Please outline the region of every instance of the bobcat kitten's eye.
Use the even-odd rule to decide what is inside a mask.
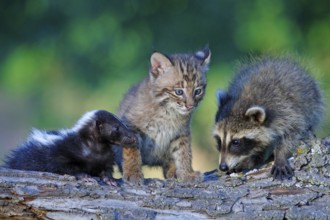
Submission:
[[[195,97],[196,96],[201,94],[202,93],[202,89],[196,89],[194,92]]]
[[[175,89],[175,94],[180,96],[183,95],[183,90],[181,89]]]

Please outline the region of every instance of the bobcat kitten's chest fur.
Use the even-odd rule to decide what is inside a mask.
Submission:
[[[142,177],[141,168],[141,163],[152,166],[159,165],[163,167],[165,177],[177,177],[181,179],[188,179],[186,176],[194,173],[191,166],[190,121],[192,113],[202,99],[204,95],[206,84],[206,76],[205,76],[210,58],[210,51],[206,49],[193,54],[182,54],[167,56],[157,52],[153,53],[151,57],[151,66],[149,76],[140,83],[132,88],[126,95],[120,107],[119,112],[120,117],[131,127],[139,133],[140,143],[140,149],[133,153],[131,149],[123,148],[124,178],[133,181]],[[170,168],[172,173],[167,175]]]
[[[150,165],[163,165],[166,161],[171,159],[171,152],[170,145],[172,140],[180,138],[180,136],[185,135],[189,133],[189,116],[182,117],[174,112],[168,112],[164,114],[155,114],[145,126],[143,130],[144,133],[142,141],[141,148],[142,155],[149,155],[146,157],[142,157],[143,164]]]

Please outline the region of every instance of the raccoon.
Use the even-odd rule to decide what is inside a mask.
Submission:
[[[34,129],[26,142],[22,144],[8,155],[5,161],[4,167],[13,169],[39,171],[73,175],[79,178],[83,178],[93,176],[100,176],[104,182],[110,185],[114,184],[112,177],[114,158],[113,146],[122,144],[133,147],[137,145],[137,136],[131,131],[113,114],[104,110],[96,110],[85,113],[79,120],[73,128],[50,131],[42,131]]]
[[[240,68],[235,76],[226,92],[218,90],[217,94],[218,106],[218,110],[216,114],[215,125],[213,134],[217,142],[217,146],[219,153],[219,168],[221,171],[234,172],[238,172],[258,167],[274,157],[274,163],[271,172],[275,179],[283,179],[290,178],[294,175],[294,171],[287,160],[292,154],[303,138],[311,134],[320,121],[324,107],[322,94],[317,84],[303,67],[298,62],[294,61],[290,58],[284,57],[277,58],[271,57],[264,57],[255,59]]]

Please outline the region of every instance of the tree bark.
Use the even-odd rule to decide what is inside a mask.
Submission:
[[[205,181],[199,184],[183,183],[173,180],[146,179],[144,185],[140,186],[119,183],[118,187],[101,185],[95,181],[78,180],[74,177],[66,175],[58,175],[49,173],[21,171],[0,168],[0,218],[23,219],[135,219],[236,219],[330,219],[330,137],[322,140],[313,140],[306,144],[302,144],[298,149],[291,162],[295,170],[295,176],[291,180],[279,181],[272,178],[270,174],[271,163],[262,168],[248,173],[228,176],[217,172],[210,172],[205,174]]]

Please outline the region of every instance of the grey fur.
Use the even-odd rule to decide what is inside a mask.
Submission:
[[[219,146],[220,154],[220,169],[232,171],[251,168],[268,160],[271,154],[274,152],[275,162],[272,172],[275,178],[281,179],[285,177],[289,177],[293,174],[293,170],[288,163],[287,159],[298,145],[300,140],[313,130],[319,123],[324,110],[322,94],[317,84],[306,70],[298,63],[288,58],[275,58],[268,57],[264,58],[256,59],[240,68],[231,83],[226,94],[220,94],[218,101],[220,106],[217,113],[214,134],[221,146]],[[236,137],[240,137],[240,143],[234,147],[232,140]],[[254,137],[252,141],[246,138],[247,136]],[[236,152],[233,150],[236,146]]]

